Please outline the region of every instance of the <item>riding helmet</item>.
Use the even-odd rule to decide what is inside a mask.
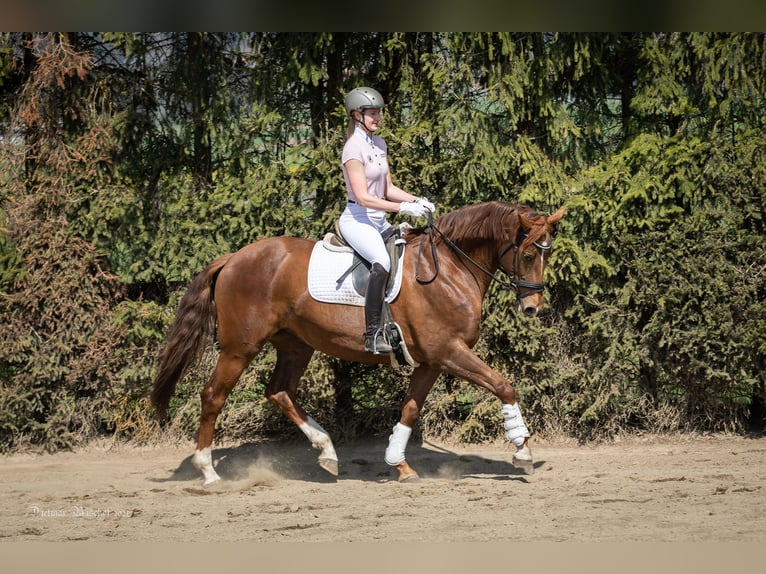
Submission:
[[[385,108],[386,105],[382,96],[379,92],[372,88],[366,87],[357,87],[349,92],[345,99],[346,110],[349,115],[354,111],[361,111],[368,108]]]

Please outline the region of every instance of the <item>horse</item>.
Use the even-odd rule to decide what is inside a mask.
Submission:
[[[215,421],[242,373],[268,341],[275,347],[278,359],[264,395],[298,426],[319,453],[318,464],[332,475],[338,476],[338,458],[331,438],[325,429],[298,404],[295,392],[315,350],[348,361],[375,364],[391,362],[390,356],[364,352],[364,316],[362,308],[349,305],[324,303],[313,299],[307,288],[309,259],[316,241],[295,236],[266,237],[231,253],[218,257],[192,280],[182,299],[158,357],[158,367],[150,397],[161,423],[169,420],[169,402],[179,379],[215,333],[219,351],[217,363],[201,392],[201,410],[196,450],[191,460],[208,486],[221,480],[213,467],[212,446]],[[516,308],[526,317],[534,317],[543,309],[543,273],[552,249],[553,232],[566,211],[563,207],[551,215],[540,214],[526,205],[492,201],[464,206],[428,221],[428,225],[406,230],[401,291],[389,306],[407,349],[415,363],[401,410],[385,451],[385,462],[399,471],[398,481],[418,480],[418,473],[406,462],[406,446],[427,396],[442,371],[486,389],[500,399],[505,437],[517,447],[511,463],[529,473],[534,470],[529,435],[511,382],[484,363],[472,350],[479,338],[483,298],[494,280],[516,292]]]

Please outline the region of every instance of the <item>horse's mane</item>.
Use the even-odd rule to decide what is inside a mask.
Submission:
[[[465,241],[478,240],[492,240],[515,241],[521,226],[519,217],[525,217],[534,225],[542,216],[526,205],[506,203],[498,201],[490,201],[461,207],[454,211],[445,214],[435,219],[433,224],[443,235],[458,243]],[[545,231],[544,226],[536,226],[526,239],[524,243],[536,241]],[[518,217],[509,217],[515,214]]]

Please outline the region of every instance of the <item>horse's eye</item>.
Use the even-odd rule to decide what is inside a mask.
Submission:
[[[535,256],[536,255],[526,252],[524,252],[523,255],[524,259],[526,262],[530,262],[534,260]]]

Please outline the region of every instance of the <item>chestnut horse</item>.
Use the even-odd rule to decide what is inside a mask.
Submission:
[[[212,333],[216,332],[220,353],[214,370],[201,393],[201,414],[197,446],[192,462],[203,473],[205,486],[220,480],[211,460],[214,423],[242,372],[268,341],[277,351],[277,364],[265,392],[267,398],[303,431],[314,447],[320,450],[319,465],[337,477],[338,460],[330,435],[296,402],[296,391],[301,377],[315,350],[346,360],[373,364],[390,362],[388,355],[374,355],[364,351],[364,313],[362,307],[318,302],[307,291],[307,268],[315,241],[285,236],[263,239],[213,261],[192,281],[181,302],[160,357],[151,398],[161,420],[167,421],[169,401],[178,381]],[[485,388],[499,398],[506,437],[518,447],[512,462],[530,473],[533,466],[528,434],[512,384],[470,351],[479,338],[482,300],[493,280],[517,291],[517,309],[533,318],[543,307],[543,272],[550,254],[554,229],[566,211],[563,207],[551,215],[542,215],[525,206],[498,202],[487,202],[463,207],[435,219],[429,226],[407,231],[401,292],[389,306],[411,357],[420,365],[413,370],[399,420],[394,427],[385,454],[385,461],[399,470],[399,481],[417,478],[417,474],[405,461],[406,444],[427,396],[442,371]],[[499,269],[505,273],[507,280],[495,275]]]

